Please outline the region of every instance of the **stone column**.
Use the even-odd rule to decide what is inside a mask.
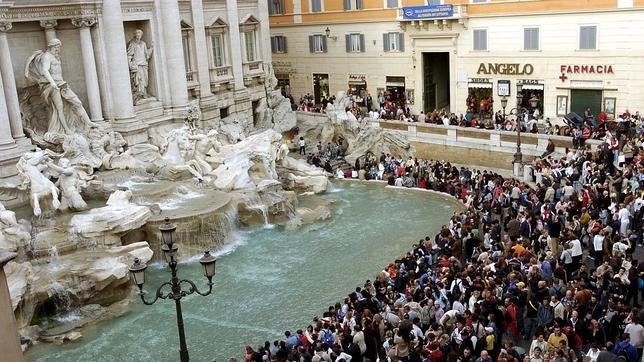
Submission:
[[[5,272],[3,267],[9,262],[15,258],[18,254],[11,252],[0,252],[0,325],[4,326],[0,330],[0,351],[2,351],[2,360],[19,362],[23,361],[23,356],[20,344],[20,340],[13,310]]]
[[[180,12],[177,0],[161,0],[157,2],[160,8],[166,63],[171,96],[171,104],[172,108],[181,108],[186,106],[188,102],[187,85],[186,75],[182,42],[182,37],[180,21]]]
[[[96,17],[92,16],[74,18],[71,20],[73,25],[79,28],[84,73],[87,93],[90,113],[92,121],[99,121],[103,120],[99,86],[98,80],[91,33],[91,28],[96,22]]]
[[[102,12],[103,36],[105,44],[107,64],[107,68],[110,78],[110,88],[112,96],[112,110],[115,123],[119,123],[120,119],[126,122],[134,120],[134,111],[132,94],[130,82],[129,66],[127,61],[126,44],[120,0],[104,0]]]
[[[191,0],[191,6],[193,23],[193,27],[195,35],[197,68],[198,74],[200,94],[201,98],[207,97],[211,95],[209,65],[209,59],[208,50],[211,46],[207,43],[205,29],[202,0]]]
[[[0,76],[0,150],[6,145],[11,145],[16,144],[12,136],[10,123],[5,95],[3,82]]]
[[[228,18],[230,39],[231,60],[233,71],[235,86],[235,90],[244,89],[245,87],[243,77],[243,66],[242,62],[243,60],[241,50],[242,43],[240,35],[237,2],[236,0],[226,0]]]
[[[268,21],[260,21],[259,28],[259,45],[261,48],[261,55],[263,63],[266,65],[271,66],[272,58],[272,53],[270,45],[271,44],[270,37],[270,30]],[[258,1],[258,5],[259,19],[269,19],[268,3],[267,1]],[[268,72],[268,68],[265,67],[265,72]]]
[[[10,121],[11,133],[14,139],[24,138],[22,122],[16,85],[6,33],[12,28],[12,24],[8,22],[0,22],[0,73],[3,80],[5,97],[9,120]]]
[[[45,30],[46,43],[50,43],[48,42],[56,37],[56,32],[55,28],[57,27],[57,20],[40,20],[40,26],[45,29]]]

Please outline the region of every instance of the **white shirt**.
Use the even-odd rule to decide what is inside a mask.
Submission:
[[[630,221],[629,219],[631,215],[627,208],[623,208],[621,210],[620,208],[618,215],[621,223],[627,223]]]
[[[604,248],[603,247],[604,236],[600,234],[596,235],[595,235],[593,239],[594,250],[596,251],[600,251]]]
[[[574,257],[579,256],[583,254],[583,252],[580,240],[576,239],[570,241],[572,245],[571,252],[572,250],[572,257]]]

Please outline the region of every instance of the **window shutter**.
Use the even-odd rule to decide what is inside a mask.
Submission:
[[[597,47],[596,45],[597,29],[595,26],[591,26],[593,27],[589,27],[589,44],[589,49],[596,49]]]
[[[271,0],[269,0],[268,5],[269,11],[269,15],[271,15],[275,14],[275,10],[273,1]]]
[[[345,10],[349,10],[351,9],[350,4],[351,6],[350,1],[352,0],[344,0],[344,10],[347,11]]]
[[[322,40],[322,44],[323,52],[327,53],[327,40],[326,36],[324,36],[320,35],[320,36]]]
[[[310,52],[313,53],[314,53],[314,37],[315,36],[311,35],[309,37],[309,44]]]
[[[396,34],[398,35],[399,48],[400,52],[404,52],[405,50],[404,37],[404,33],[400,33]]]
[[[272,53],[275,53],[277,49],[276,43],[277,41],[276,37],[272,37],[270,38],[271,42],[271,49]]]
[[[530,30],[532,29],[524,29],[524,50],[531,50],[530,34]]]
[[[346,51],[347,53],[351,52],[351,38],[350,34],[345,34],[345,39]]]
[[[363,9],[363,0],[355,0],[356,2],[356,9]]]
[[[365,52],[365,39],[364,34],[360,34],[360,52]]]
[[[283,42],[283,52],[285,53],[289,52],[287,50],[287,38],[284,36],[281,38]]]
[[[383,51],[386,52],[390,51],[388,39],[389,34],[388,33],[384,33],[383,36]]]

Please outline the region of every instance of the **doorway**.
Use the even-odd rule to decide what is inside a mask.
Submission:
[[[318,104],[322,103],[322,99],[329,99],[329,74],[313,74],[313,87],[314,93],[315,103]]]
[[[572,89],[571,94],[570,111],[574,112],[583,117],[585,112],[586,108],[590,108],[593,115],[597,116],[602,109],[602,90],[588,90]]]
[[[450,102],[449,52],[423,52],[423,109],[426,114],[436,110],[444,109],[449,110]]]

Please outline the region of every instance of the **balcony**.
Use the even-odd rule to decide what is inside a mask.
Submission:
[[[250,76],[250,77],[263,75],[264,70],[263,69],[263,64],[261,60],[251,62],[243,63],[243,72],[245,77]]]
[[[224,66],[211,68],[209,70],[211,89],[215,93],[230,89],[235,85],[233,81],[234,77],[232,71],[232,67],[228,65]]]
[[[264,84],[264,73],[263,64],[261,60],[251,62],[243,63],[243,68],[244,84],[247,86],[252,86],[256,84]]]

